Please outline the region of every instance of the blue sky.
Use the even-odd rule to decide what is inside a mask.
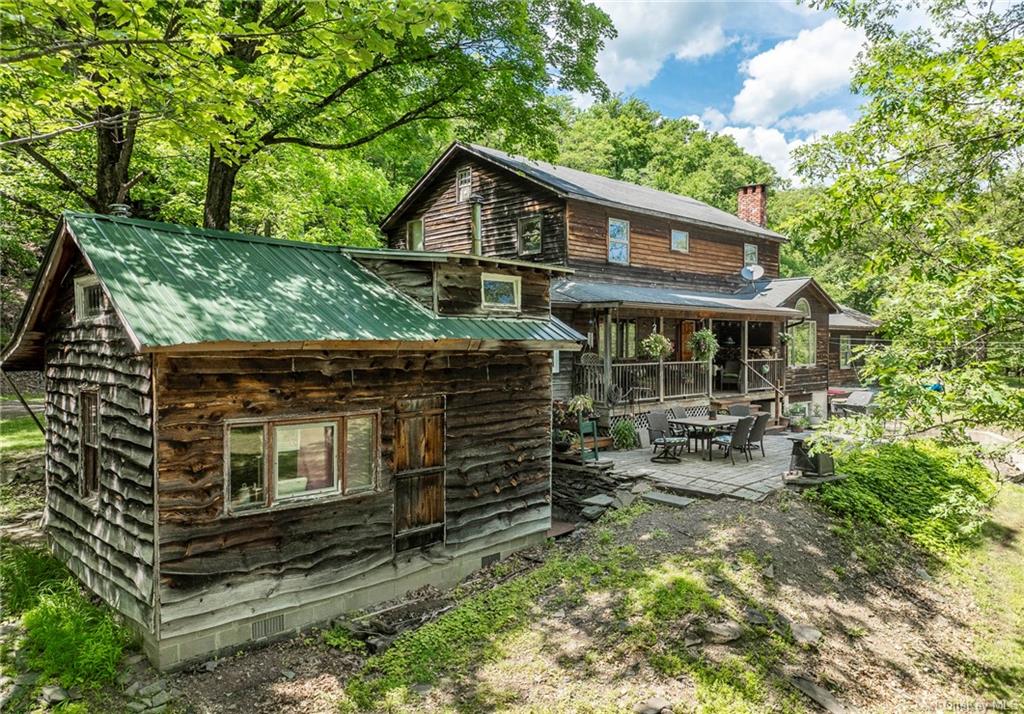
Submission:
[[[861,32],[847,27],[831,14],[791,2],[727,2],[664,0],[596,0],[615,22],[619,36],[608,44],[599,59],[599,71],[612,91],[638,96],[669,117],[689,116],[700,120],[707,128],[733,136],[743,147],[773,163],[784,177],[793,178],[789,153],[800,144],[847,126],[856,118],[858,100],[848,89],[854,62],[865,41]]]

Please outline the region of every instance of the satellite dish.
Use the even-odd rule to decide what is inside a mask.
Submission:
[[[748,282],[752,283],[764,276],[764,268],[760,265],[746,265],[741,271],[741,277]]]

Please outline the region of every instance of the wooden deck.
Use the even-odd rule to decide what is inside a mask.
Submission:
[[[782,474],[788,469],[792,443],[784,436],[769,435],[765,437],[765,457],[757,451],[752,461],[748,463],[740,453],[734,466],[728,458],[722,458],[723,451],[714,450],[712,461],[704,460],[699,453],[682,453],[680,463],[655,463],[650,461],[652,453],[650,447],[621,452],[617,451],[602,452],[601,456],[614,462],[616,470],[626,473],[646,473],[655,481],[657,489],[688,496],[716,499],[725,497],[756,501],[760,501],[770,493],[783,488]]]

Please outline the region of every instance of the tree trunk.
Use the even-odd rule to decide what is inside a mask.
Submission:
[[[234,185],[242,163],[228,163],[216,156],[211,147],[208,168],[208,175],[204,211],[204,227],[225,230],[230,230],[230,216]]]
[[[128,173],[134,146],[137,112],[133,110],[128,113],[127,118],[113,119],[111,123],[99,125],[96,130],[97,142],[96,175],[96,209],[102,212],[109,212],[111,203],[129,203],[128,190],[131,182]],[[118,117],[124,114],[124,109],[117,107],[101,107],[96,114],[98,119]]]

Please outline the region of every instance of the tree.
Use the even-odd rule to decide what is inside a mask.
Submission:
[[[581,111],[562,106],[564,119],[568,125],[559,142],[559,160],[570,167],[693,197],[730,212],[736,212],[736,188],[750,183],[767,183],[776,189],[782,186],[774,169],[761,159],[745,152],[732,138],[702,129],[694,122],[685,118],[673,119],[662,116],[639,99],[616,97]]]
[[[989,424],[1018,430],[1024,414],[1024,392],[1006,384],[1006,350],[991,348],[1019,341],[1024,329],[1024,243],[1018,221],[1024,206],[1019,188],[1020,155],[1024,144],[1024,64],[1024,10],[1021,6],[977,8],[963,0],[934,0],[927,7],[937,31],[896,32],[889,19],[905,5],[895,0],[823,3],[850,23],[865,28],[873,42],[856,71],[853,88],[867,99],[860,118],[849,130],[802,149],[797,168],[807,179],[831,182],[800,220],[818,252],[839,251],[850,234],[870,237],[862,268],[885,283],[878,307],[892,343],[867,355],[866,372],[882,386],[879,419],[870,424],[875,434],[881,433],[881,418],[899,419],[906,432]],[[925,387],[940,383],[942,390]]]

